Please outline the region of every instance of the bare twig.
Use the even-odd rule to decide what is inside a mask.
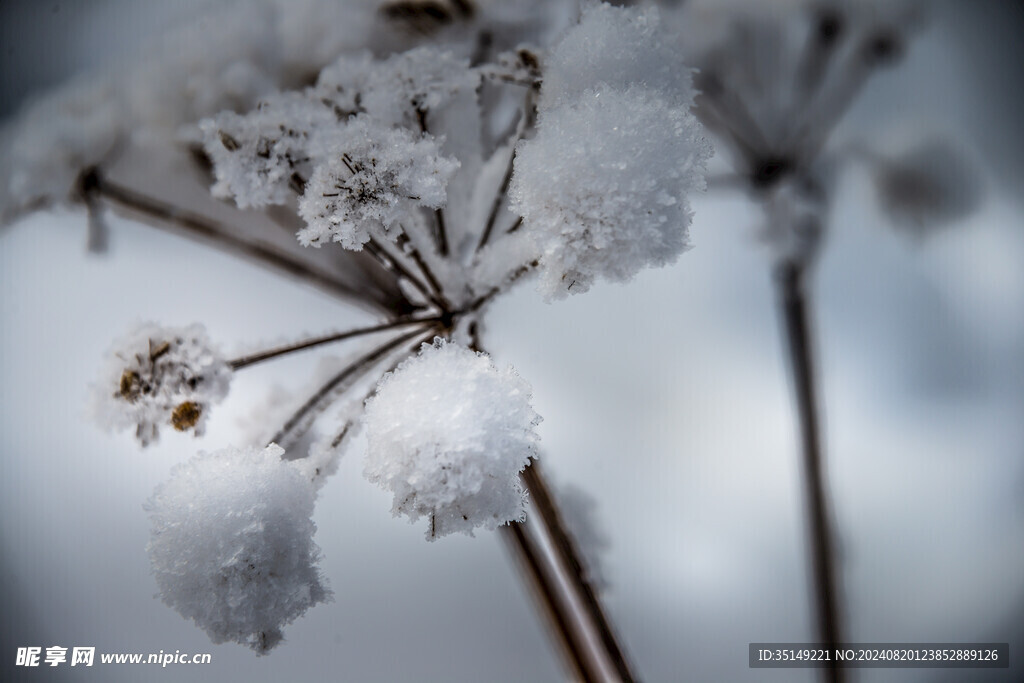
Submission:
[[[435,229],[435,238],[440,256],[447,257],[450,249],[447,234],[444,210],[439,208],[434,211]]]

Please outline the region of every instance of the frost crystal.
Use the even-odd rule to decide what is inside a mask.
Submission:
[[[590,4],[585,8],[580,23],[566,33],[547,59],[536,137],[518,144],[510,193],[512,209],[520,214],[541,255],[542,290],[549,299],[586,291],[598,276],[624,282],[645,267],[671,264],[686,248],[691,214],[686,194],[703,186],[703,171],[711,150],[689,110],[693,97],[690,72],[660,37],[657,12]]]
[[[213,162],[217,181],[211,190],[214,195],[223,198],[234,198],[240,208],[261,208],[271,204],[284,204],[291,195],[301,192],[304,181],[301,172],[309,170],[310,139],[319,126],[333,126],[337,119],[330,109],[300,93],[291,92],[275,95],[261,102],[255,110],[243,116],[227,111],[199,123],[204,136],[204,149]]]
[[[226,396],[231,376],[231,370],[225,359],[213,348],[202,325],[196,324],[181,328],[171,328],[146,322],[116,343],[110,354],[101,378],[94,388],[94,413],[99,422],[106,427],[121,430],[134,427],[140,444],[144,446],[158,439],[160,425],[170,425],[179,431],[193,430],[197,436],[203,433],[210,406]]]
[[[152,538],[147,549],[163,602],[204,629],[215,643],[231,641],[247,645],[262,654],[283,640],[281,629],[314,605],[329,600],[330,592],[323,584],[316,564],[321,552],[312,539],[316,527],[311,519],[315,495],[314,487],[295,464],[282,459],[283,449],[273,444],[265,448],[226,449],[213,453],[202,453],[173,469],[170,480],[158,487],[146,507],[152,523]]]
[[[691,214],[686,194],[703,186],[702,167],[711,153],[692,116],[685,110],[673,107],[651,90],[636,88],[625,91],[604,89],[586,92],[579,100],[542,113],[536,138],[519,144],[511,190],[513,209],[519,212],[541,252],[542,290],[550,299],[586,291],[597,277],[625,282],[646,266],[662,266],[674,261],[686,248]]]
[[[657,91],[662,98],[679,107],[689,107],[693,102],[692,71],[684,62],[679,49],[664,38],[657,9],[652,6],[642,10],[592,3],[585,7],[579,23],[568,31],[550,53],[545,62],[541,109],[548,108],[583,97],[585,91],[602,85],[621,90],[640,85]]]
[[[380,120],[413,128],[420,128],[419,119],[431,111],[440,109],[460,91],[471,90],[477,86],[479,78],[469,67],[468,60],[457,58],[452,53],[431,47],[421,47],[396,55],[376,65],[369,75],[365,93],[362,102],[367,112]]]
[[[530,386],[511,369],[498,370],[486,355],[437,339],[432,346],[424,344],[419,355],[408,360],[381,380],[376,396],[368,400],[364,417],[368,444],[365,477],[394,493],[393,514],[407,514],[413,522],[425,515],[432,521],[426,535],[429,541],[454,532],[470,534],[477,527],[493,528],[524,517],[524,494],[518,475],[536,453],[538,416],[530,404]]]
[[[360,115],[342,129],[327,153],[327,161],[317,166],[299,203],[299,212],[308,224],[297,235],[303,245],[319,246],[326,241],[338,241],[346,248],[358,250],[372,237],[394,238],[400,230],[391,230],[413,207],[422,206],[437,209],[445,204],[447,182],[459,166],[458,161],[440,156],[438,145],[432,137],[415,135],[407,130],[387,127]]]

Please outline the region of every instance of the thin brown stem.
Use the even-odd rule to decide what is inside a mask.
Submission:
[[[410,241],[403,227],[403,231],[397,243],[412,259],[429,284],[439,306],[444,310],[450,310],[450,303],[444,298],[443,289],[438,279],[419,251]]]
[[[538,600],[557,634],[565,657],[583,681],[604,681],[611,675],[624,683],[631,683],[636,680],[617,640],[598,597],[588,579],[575,542],[567,530],[562,516],[538,463],[534,459],[520,475],[531,500],[530,523],[547,541],[551,548],[550,555],[530,538],[519,522],[509,524],[518,551],[534,587]],[[474,342],[473,350],[480,351],[479,343]]]
[[[432,289],[404,266],[398,258],[393,255],[377,241],[371,238],[365,245],[367,252],[384,268],[407,280],[421,295],[440,309],[444,310],[445,306]]]
[[[423,333],[425,329],[421,327],[400,336],[362,356],[339,372],[312,395],[286,422],[270,441],[282,445],[286,438],[293,435],[296,429],[312,415],[319,411],[333,393],[348,382],[356,380],[388,354],[415,337]],[[422,338],[423,342],[428,341],[435,334],[432,325],[430,335]]]
[[[228,362],[233,371],[271,359],[322,345],[410,325],[441,322],[441,317],[428,317],[426,318],[410,318],[395,320],[369,327],[360,328],[339,333],[312,338],[292,344],[278,347],[242,357]]]
[[[802,263],[787,262],[780,267],[777,280],[795,394],[802,443],[803,481],[808,517],[808,528],[819,638],[823,647],[833,650],[841,645],[841,615],[836,563],[834,557],[834,534],[825,482],[824,463],[817,407],[811,334],[804,281],[805,269]],[[844,681],[844,671],[833,662],[823,672],[832,683]]]
[[[599,637],[605,655],[621,681],[626,682],[636,680],[597,595],[589,581],[574,540],[568,532],[564,520],[547,483],[538,462],[534,461],[521,474],[529,492],[532,508],[544,526],[551,540],[555,553],[566,569],[565,577],[580,601],[589,624]]]
[[[207,239],[224,248],[263,263],[316,286],[347,301],[353,301],[363,305],[371,303],[362,293],[328,274],[315,270],[305,263],[267,245],[243,240],[232,234],[220,224],[206,217],[183,210],[173,205],[148,196],[106,180],[95,168],[91,173],[95,176],[89,180],[96,195],[116,205],[154,220],[155,228],[165,223],[196,237]]]
[[[536,120],[535,92],[532,88],[528,91],[525,101],[522,121],[516,133],[516,139],[512,144],[506,169],[500,186],[492,202],[489,213],[476,248],[478,252],[488,244],[494,229],[500,209],[505,203],[514,170],[515,150],[517,143],[534,127]]]
[[[528,579],[537,601],[543,610],[549,627],[553,631],[562,652],[564,661],[569,665],[576,680],[589,681],[601,680],[598,669],[585,654],[585,644],[577,630],[573,628],[573,619],[568,607],[560,597],[561,591],[541,548],[529,535],[523,523],[513,522],[500,528],[507,546],[516,558]]]
[[[447,234],[445,215],[443,209],[438,209],[434,210],[435,230],[435,238],[438,251],[441,257],[448,257],[450,249]]]

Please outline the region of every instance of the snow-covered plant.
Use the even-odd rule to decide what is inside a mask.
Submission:
[[[146,322],[132,330],[129,334],[117,341],[109,353],[101,378],[94,386],[94,413],[100,424],[116,429],[134,428],[139,445],[146,446],[158,438],[160,426],[171,426],[178,431],[192,430],[198,436],[202,435],[212,405],[227,396],[232,368],[212,345],[202,325],[196,324],[181,328],[169,328]]]
[[[320,552],[312,537],[316,527],[311,519],[316,489],[295,462],[283,460],[284,450],[273,444],[265,448],[226,449],[213,453],[202,453],[173,468],[170,479],[157,488],[146,507],[152,523],[152,539],[147,548],[163,601],[205,630],[216,644],[227,640],[244,644],[263,654],[283,639],[281,630],[311,607],[331,598],[316,566]]]
[[[740,188],[763,212],[762,236],[772,249],[781,316],[783,320],[801,437],[804,488],[807,504],[818,640],[832,648],[842,642],[843,619],[829,499],[826,490],[806,282],[827,234],[827,217],[839,173],[851,161],[866,162],[882,207],[898,226],[910,226],[916,233],[971,212],[981,193],[963,155],[947,144],[932,140],[898,157],[876,150],[877,141],[836,141],[838,124],[873,75],[899,61],[924,16],[925,4],[916,0],[875,1],[797,0],[783,13],[772,3],[740,3],[726,7],[695,0],[669,14],[669,21],[680,28],[680,47],[698,68],[696,114],[719,141],[733,170],[710,181],[721,188]],[[839,670],[832,666],[830,680],[839,680]]]
[[[530,405],[530,386],[511,369],[498,370],[486,355],[439,339],[380,379],[376,395],[368,401],[364,418],[368,443],[365,471],[367,478],[394,493],[393,514],[409,516],[412,522],[425,515],[431,520],[427,534],[429,541],[454,532],[471,533],[477,527],[490,529],[525,518],[525,495],[518,476],[536,454],[538,416]]]
[[[521,280],[539,273],[539,289],[548,299],[584,292],[599,280],[627,281],[643,268],[673,263],[688,245],[689,195],[703,186],[703,171],[711,151],[692,112],[692,78],[655,10],[559,2],[359,2],[332,33],[338,9],[310,0],[305,15],[281,0],[263,0],[260,11],[229,13],[218,22],[248,22],[223,32],[208,71],[190,53],[143,67],[123,79],[139,88],[83,102],[82,129],[74,129],[75,107],[61,125],[82,137],[63,151],[45,145],[13,152],[24,163],[4,187],[14,196],[57,162],[60,182],[29,198],[34,202],[82,201],[99,232],[108,206],[243,255],[319,287],[380,317],[376,324],[310,338],[228,360],[214,354],[200,332],[142,328],[114,351],[115,362],[99,388],[105,423],[135,427],[143,445],[155,438],[160,423],[201,431],[211,403],[226,393],[228,373],[295,352],[356,339],[368,342],[284,419],[269,441],[288,449],[293,466],[276,447],[202,455],[176,470],[149,505],[155,529],[151,555],[164,599],[219,640],[232,639],[265,651],[281,639],[280,627],[326,596],[317,575],[310,517],[314,492],[334,468],[339,447],[359,421],[364,397],[387,368],[366,408],[367,477],[395,493],[394,512],[431,518],[428,539],[483,527],[504,529],[558,622],[576,673],[589,681],[615,670],[624,681],[632,678],[533,455],[538,437],[529,386],[511,370],[499,370],[482,350],[483,315],[493,300]],[[294,450],[312,430],[323,430],[308,455]],[[532,532],[521,528],[526,492],[532,502]],[[7,213],[28,208],[20,194]],[[335,405],[357,406],[338,415]]]

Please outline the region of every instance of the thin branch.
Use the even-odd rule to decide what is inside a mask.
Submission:
[[[445,306],[435,293],[421,280],[406,268],[398,258],[393,255],[377,241],[372,238],[365,245],[367,252],[384,268],[407,280],[421,295],[440,309],[444,310]]]
[[[444,257],[448,257],[450,249],[447,234],[445,217],[443,209],[439,208],[434,211],[435,231],[435,238],[440,256]]]
[[[354,380],[367,371],[378,361],[391,352],[414,337],[423,333],[425,328],[419,328],[400,336],[366,354],[347,366],[333,377],[316,392],[290,417],[270,441],[282,445],[282,441],[299,425],[311,415],[322,408],[326,398],[330,396],[337,388],[350,380]],[[427,342],[434,335],[434,328],[430,326],[431,333],[422,340]]]
[[[508,525],[543,606],[558,633],[567,658],[585,682],[606,680],[605,671],[614,671],[619,681],[630,683],[636,680],[620,647],[595,591],[589,583],[575,542],[567,530],[562,516],[537,461],[532,461],[521,474],[522,481],[530,496],[532,516],[530,520],[549,541],[551,548],[551,557],[530,541],[520,524],[515,522]],[[473,350],[480,351],[479,344],[474,343]],[[588,639],[588,630],[594,637]]]
[[[259,363],[263,361],[326,344],[415,324],[436,323],[442,320],[438,317],[429,317],[425,318],[411,318],[395,320],[377,325],[309,339],[296,343],[267,350],[239,358],[228,362],[233,371]]]
[[[511,285],[531,271],[539,265],[539,261],[535,260],[531,263],[521,266],[509,276],[506,282],[501,286],[495,286],[486,293],[480,296],[463,309],[455,313],[458,315],[462,315],[475,312],[501,292],[507,287]]]
[[[605,654],[622,682],[635,681],[628,662],[619,644],[597,595],[587,578],[576,544],[570,535],[538,462],[534,461],[521,474],[529,492],[532,505],[550,537],[555,553],[567,569],[565,577],[581,602],[590,625],[598,635]]]
[[[831,650],[842,644],[840,602],[836,564],[834,558],[834,534],[826,489],[823,456],[816,398],[810,327],[804,284],[805,269],[803,264],[789,262],[780,267],[777,280],[792,374],[802,443],[804,491],[809,519],[808,524],[819,637],[822,646]],[[824,671],[832,683],[844,681],[844,671],[833,662]]]
[[[494,198],[480,238],[476,248],[477,252],[485,247],[489,241],[495,225],[499,211],[505,202],[514,170],[515,151],[518,141],[523,139],[526,134],[534,127],[536,120],[535,90],[531,88],[527,93],[521,122],[516,134],[516,139],[510,146],[511,150],[503,179],[498,191]]]
[[[283,271],[344,299],[362,304],[372,303],[357,290],[325,273],[312,269],[308,264],[259,242],[247,242],[232,234],[220,224],[206,217],[183,210],[173,205],[139,193],[106,180],[95,168],[90,182],[96,195],[128,210],[142,214],[156,221],[156,228],[162,222],[172,225],[192,235],[211,240],[221,246]]]
[[[424,259],[418,249],[412,244],[403,225],[402,230],[397,241],[397,245],[406,253],[410,256],[426,279],[432,290],[439,301],[439,306],[444,310],[450,310],[450,304],[444,296],[442,287],[438,279]]]

